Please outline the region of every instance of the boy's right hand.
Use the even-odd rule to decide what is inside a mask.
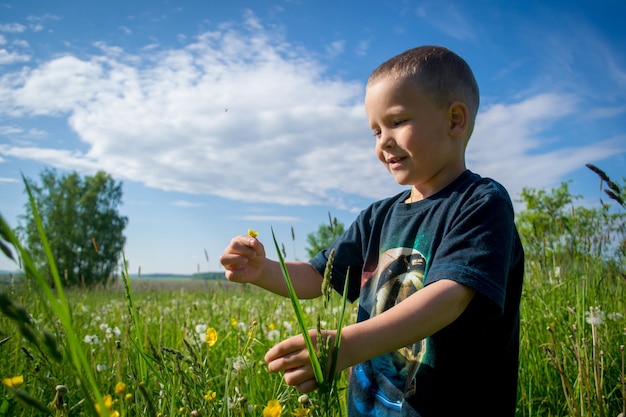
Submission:
[[[225,275],[228,280],[240,283],[253,283],[259,280],[265,266],[266,256],[264,246],[256,238],[246,235],[242,235],[233,238],[220,257],[220,262],[226,270]]]

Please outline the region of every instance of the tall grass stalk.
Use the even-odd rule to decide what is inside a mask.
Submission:
[[[345,416],[345,405],[340,396],[342,390],[338,385],[339,379],[336,374],[336,360],[340,345],[341,333],[344,321],[347,299],[347,286],[348,282],[346,278],[338,322],[334,339],[328,338],[324,335],[321,318],[318,313],[316,345],[309,334],[309,328],[305,320],[305,315],[301,307],[286,265],[285,260],[281,252],[275,235],[272,228],[272,237],[277,253],[283,276],[296,317],[309,354],[313,370],[318,386],[317,390],[320,398],[319,414],[326,416]],[[327,311],[331,288],[330,284],[329,267],[326,267],[327,273],[324,277],[321,290],[323,303],[323,311]],[[334,258],[330,255],[329,262]]]
[[[17,237],[5,221],[0,217],[0,234],[2,238],[13,245],[16,249],[23,264],[27,276],[35,279],[44,294],[46,305],[50,308],[61,324],[67,340],[68,352],[75,370],[79,385],[87,395],[87,387],[90,389],[101,409],[106,409],[105,404],[89,362],[81,346],[80,341],[74,329],[70,309],[52,253],[37,208],[32,192],[27,180],[23,178],[37,228],[57,294],[55,295],[47,280],[36,267],[30,255],[21,245]],[[92,414],[97,415],[95,407],[91,407]]]

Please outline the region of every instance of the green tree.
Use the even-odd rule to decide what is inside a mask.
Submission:
[[[316,232],[307,234],[307,241],[308,245],[306,249],[307,255],[309,258],[313,258],[319,251],[329,248],[336,238],[344,232],[344,225],[335,218],[331,218],[329,213],[329,223],[327,224],[322,223]]]
[[[80,176],[75,172],[59,176],[55,170],[46,169],[40,175],[41,184],[28,180],[52,253],[64,284],[69,286],[79,284],[83,285],[106,284],[116,271],[125,242],[123,233],[128,221],[126,217],[119,214],[118,207],[121,203],[122,193],[122,182],[116,183],[111,176],[102,171],[97,172],[94,176]],[[25,241],[38,267],[44,270],[47,263],[30,203],[25,206],[26,214],[21,217],[20,234]]]
[[[600,207],[575,206],[574,202],[582,197],[570,194],[567,182],[549,191],[524,188],[521,193],[521,200],[526,208],[517,215],[517,224],[526,252],[531,260],[539,267],[550,269],[554,264],[571,263],[580,258],[614,262],[621,258],[620,243],[624,241],[626,231],[625,214],[612,211],[610,205],[602,203]]]

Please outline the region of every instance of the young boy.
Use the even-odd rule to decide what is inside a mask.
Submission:
[[[341,291],[350,270],[348,295],[351,300],[359,299],[358,322],[343,328],[337,362],[339,370],[351,367],[348,408],[351,416],[515,416],[519,341],[519,306],[522,286],[524,255],[515,225],[512,203],[505,189],[498,183],[466,170],[464,154],[478,110],[479,90],[471,70],[463,59],[443,47],[424,46],[406,51],[382,64],[371,74],[366,87],[365,108],[374,137],[376,154],[398,183],[412,188],[368,207],[336,242],[309,262],[288,262],[288,269],[300,298],[318,297],[330,249],[335,249],[331,285]],[[249,282],[281,295],[288,296],[278,262],[266,258],[263,245],[253,237],[241,236],[233,239],[220,259],[230,281]],[[284,373],[284,381],[305,393],[317,388],[303,338],[295,335],[271,348],[264,357],[271,371]]]

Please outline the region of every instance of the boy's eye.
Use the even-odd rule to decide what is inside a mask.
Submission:
[[[381,132],[380,130],[375,130],[372,133],[374,134],[372,135],[378,138],[379,136],[380,138]]]
[[[394,120],[393,125],[394,127],[397,126],[401,125],[402,123],[406,122],[406,119],[400,119],[398,120]]]

